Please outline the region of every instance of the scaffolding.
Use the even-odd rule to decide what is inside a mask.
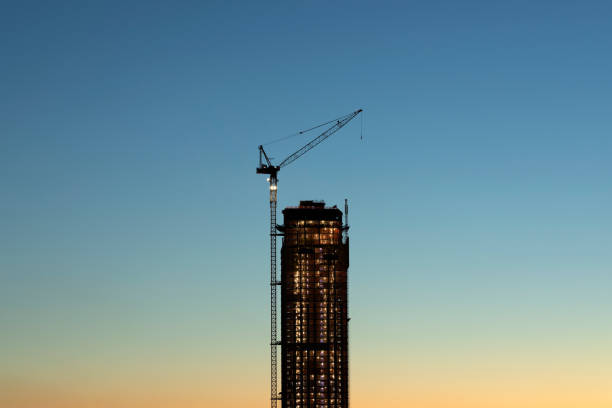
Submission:
[[[323,202],[301,201],[299,207],[290,207],[283,210],[284,225],[278,227],[284,234],[281,252],[281,355],[282,408],[348,408],[348,309],[347,276],[349,261],[349,250],[347,232],[348,226],[342,224],[342,212],[336,207],[327,208]]]

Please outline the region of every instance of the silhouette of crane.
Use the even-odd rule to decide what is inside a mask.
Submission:
[[[273,165],[261,144],[258,148],[259,150],[259,166],[256,170],[256,174],[269,174],[268,180],[270,185],[270,232],[271,278],[270,282],[271,288],[271,402],[271,408],[277,408],[277,401],[281,399],[280,393],[277,392],[277,386],[278,382],[277,375],[277,347],[282,344],[277,338],[277,288],[281,283],[276,276],[277,269],[276,260],[277,251],[276,246],[276,238],[278,235],[276,231],[276,216],[278,173],[280,169],[288,165],[296,160],[338,131],[360,113],[362,109],[356,111],[297,133],[303,134],[309,131],[331,124],[333,124],[318,136],[284,159],[277,165]]]

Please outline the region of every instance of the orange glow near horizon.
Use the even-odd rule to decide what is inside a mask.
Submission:
[[[384,407],[389,408],[403,408],[412,406],[422,408],[609,408],[612,404],[612,375],[610,361],[593,361],[580,367],[561,363],[546,365],[544,361],[535,361],[531,364],[512,364],[512,359],[498,358],[494,365],[475,360],[472,367],[460,366],[433,361],[427,369],[419,369],[419,364],[409,366],[404,358],[397,359],[398,365],[390,365],[391,357],[386,354],[379,364],[366,364],[358,358],[351,370],[351,407],[356,408]],[[14,408],[163,408],[172,407],[176,408],[217,407],[223,408],[254,407],[268,408],[268,379],[264,367],[242,367],[233,361],[230,365],[208,366],[199,373],[187,370],[182,374],[175,371],[164,373],[162,366],[157,374],[136,370],[128,376],[119,372],[115,378],[105,373],[36,381],[0,378],[0,406]]]

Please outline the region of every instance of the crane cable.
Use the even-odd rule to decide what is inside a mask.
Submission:
[[[266,146],[269,145],[286,140],[293,137],[298,136],[313,130],[329,124],[335,122],[339,121],[348,116],[350,116],[350,114],[348,114],[326,122],[310,128],[305,130],[300,131],[283,137],[270,141],[266,143],[262,144],[262,146]]]
[[[363,128],[364,114],[363,111],[360,120],[361,118],[361,133],[360,138],[363,142]]]

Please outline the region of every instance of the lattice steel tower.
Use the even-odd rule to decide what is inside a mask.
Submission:
[[[284,234],[281,252],[281,353],[282,408],[348,408],[348,311],[347,274],[349,262],[348,226],[342,224],[342,212],[336,207],[326,207],[323,202],[301,201],[299,207],[289,207],[283,210],[284,225],[278,227]]]

